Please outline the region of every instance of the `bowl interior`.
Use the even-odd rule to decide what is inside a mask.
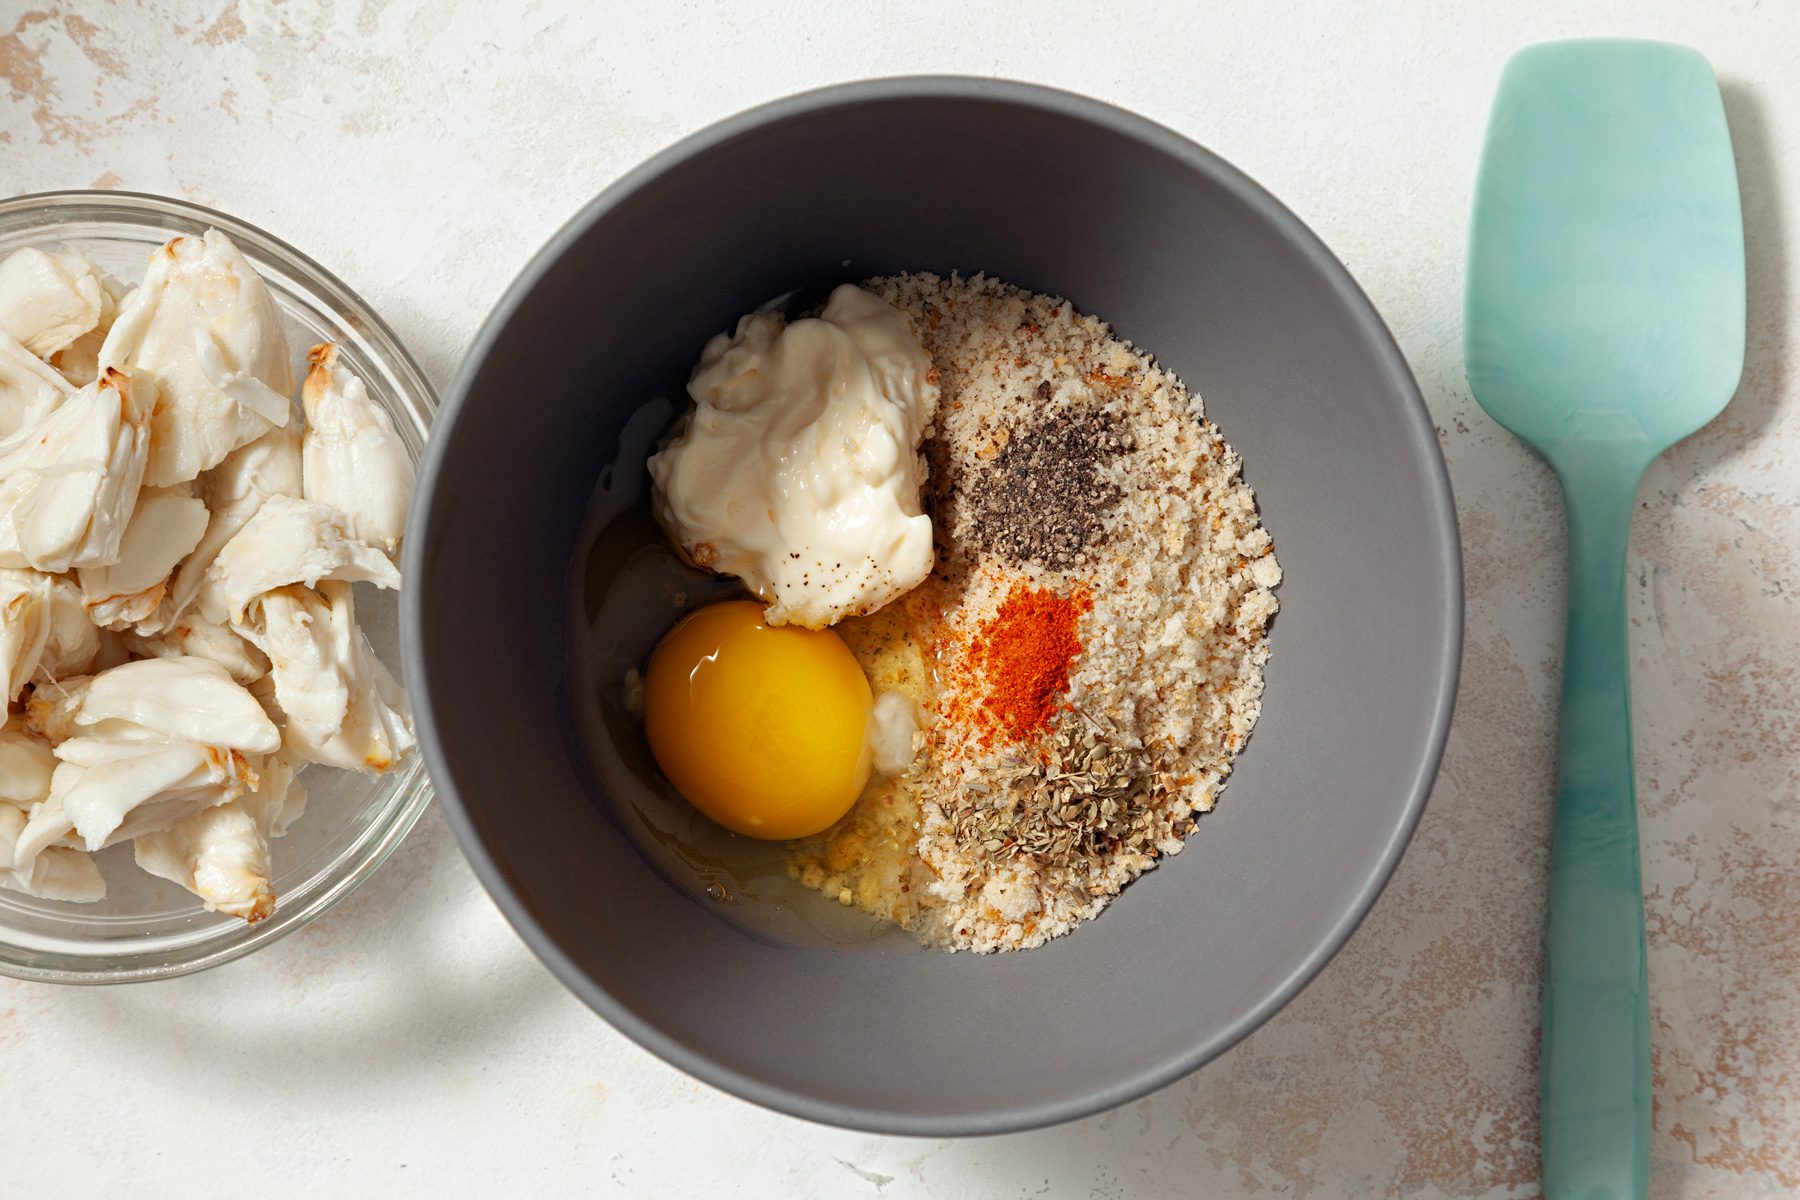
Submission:
[[[582,997],[658,1053],[739,1094],[811,1118],[894,1132],[967,1134],[1064,1119],[1133,1097],[1220,1052],[1291,996],[1346,937],[1388,874],[1422,806],[1447,723],[1460,627],[1459,565],[1443,463],[1409,374],[1383,327],[1341,267],[1287,212],[1229,167],[1166,131],[1100,105],[1037,89],[969,80],[867,84],[786,101],[697,136],[631,176],[574,221],[525,273],[477,343],[435,439],[414,524],[405,630],[432,771],[477,869],[533,945]],[[1285,571],[1262,720],[1221,802],[1181,854],[1133,886],[1100,919],[1037,951],[993,957],[822,948],[756,936],[662,879],[609,816],[605,785],[570,732],[562,615],[578,527],[599,470],[614,454],[624,420],[651,395],[674,395],[706,338],[776,294],[900,270],[985,271],[1096,313],[1181,375],[1243,456]]]
[[[236,918],[206,912],[191,893],[137,869],[129,845],[111,847],[95,856],[109,887],[105,899],[91,905],[47,901],[0,889],[0,971],[67,982],[105,982],[175,974],[234,957],[299,925],[342,895],[391,849],[430,799],[422,761],[416,757],[400,771],[382,778],[312,767],[300,773],[309,796],[306,812],[272,848],[277,914],[253,927]],[[66,194],[53,197],[23,197],[0,206],[0,257],[24,246],[80,251],[128,288],[142,277],[150,252],[173,236],[218,227],[231,236],[266,281],[282,313],[297,368],[309,346],[327,340],[339,341],[347,366],[364,378],[372,395],[387,408],[414,458],[422,454],[432,404],[430,389],[403,351],[342,285],[282,244],[228,217],[161,198],[103,194]],[[356,616],[378,654],[396,671],[401,664],[395,594],[360,584],[356,589]]]

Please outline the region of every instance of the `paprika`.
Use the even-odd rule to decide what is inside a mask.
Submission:
[[[1080,616],[1092,610],[1092,601],[1085,587],[1064,598],[1051,590],[1018,584],[980,629],[970,648],[969,664],[981,673],[986,688],[979,712],[991,729],[982,736],[983,745],[991,745],[995,728],[1012,741],[1024,741],[1046,730],[1062,696],[1069,691],[1072,667],[1082,648],[1077,629]]]

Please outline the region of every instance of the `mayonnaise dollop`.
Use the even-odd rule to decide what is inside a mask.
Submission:
[[[917,451],[939,400],[928,357],[902,313],[865,289],[846,284],[834,290],[819,317],[786,322],[777,312],[745,315],[733,333],[710,340],[687,387],[696,407],[675,439],[649,460],[658,519],[697,565],[738,577],[765,601],[767,622],[823,628],[846,616],[870,613],[922,582],[933,564],[932,528],[919,503],[924,468]]]

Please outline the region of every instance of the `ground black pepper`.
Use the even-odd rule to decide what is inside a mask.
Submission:
[[[1104,477],[1104,467],[1129,448],[1129,433],[1112,414],[1071,408],[1045,418],[1013,435],[990,462],[963,479],[960,503],[966,518],[965,536],[978,550],[1056,570],[1068,570],[1103,536],[1106,517],[1123,496],[1121,489]],[[1047,399],[1048,384],[1039,386],[1039,401]]]

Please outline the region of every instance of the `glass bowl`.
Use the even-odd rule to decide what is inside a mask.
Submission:
[[[96,855],[109,892],[92,905],[47,901],[0,889],[0,974],[59,983],[117,983],[171,977],[212,967],[253,952],[315,919],[368,878],[407,835],[431,800],[431,787],[417,752],[399,771],[379,777],[313,767],[301,773],[310,796],[306,812],[272,848],[276,911],[258,924],[205,911],[194,895],[136,868],[129,845],[114,846]],[[141,279],[150,252],[172,237],[217,228],[229,236],[262,276],[283,313],[299,376],[306,348],[328,339],[341,345],[341,361],[365,380],[370,394],[387,409],[415,462],[422,452],[438,399],[422,371],[385,323],[343,283],[305,255],[251,225],[198,205],[150,195],[98,190],[23,195],[0,203],[0,257],[26,246],[79,250],[128,287]],[[397,594],[357,585],[357,615],[378,655],[400,675]]]

